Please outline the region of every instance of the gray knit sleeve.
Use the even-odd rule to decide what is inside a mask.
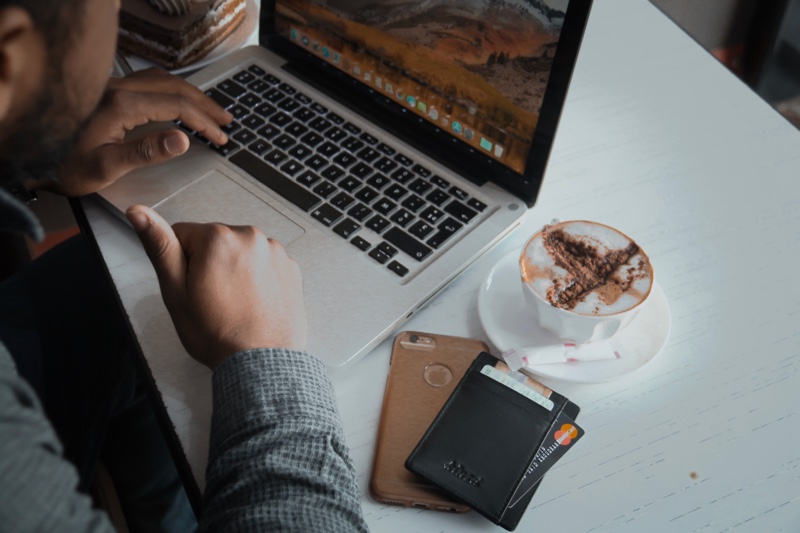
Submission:
[[[334,394],[323,364],[307,353],[281,349],[261,349],[240,352],[227,360],[216,369],[213,376],[213,408],[211,438],[201,531],[366,531],[354,470],[344,439],[336,408]]]

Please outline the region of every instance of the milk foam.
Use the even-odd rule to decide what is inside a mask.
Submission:
[[[558,297],[560,290],[575,283],[576,274],[559,265],[546,246],[544,240],[547,231],[554,232],[560,229],[570,238],[592,248],[601,258],[612,252],[626,249],[633,243],[631,239],[610,227],[596,223],[584,221],[570,221],[548,226],[529,240],[523,252],[520,262],[523,279],[540,297],[558,307]],[[645,253],[638,249],[602,283],[582,294],[571,310],[579,314],[601,316],[612,315],[634,307],[646,299],[652,288],[653,278],[652,267]]]

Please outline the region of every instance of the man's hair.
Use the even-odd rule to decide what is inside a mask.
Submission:
[[[71,37],[80,31],[81,16],[86,0],[0,0],[0,10],[12,6],[17,6],[27,11],[31,16],[38,30],[42,33],[51,52],[58,52],[60,47],[69,43]]]

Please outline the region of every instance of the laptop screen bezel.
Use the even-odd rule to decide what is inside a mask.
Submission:
[[[347,106],[458,173],[479,184],[491,181],[518,197],[529,206],[534,205],[542,183],[583,35],[593,0],[570,0],[568,6],[536,127],[527,159],[524,173],[520,174],[458,139],[438,126],[411,112],[403,105],[355,79],[322,59],[277,33],[275,29],[275,0],[263,0],[261,6],[259,41],[261,45],[277,53],[289,62],[283,67],[296,75],[304,77]]]

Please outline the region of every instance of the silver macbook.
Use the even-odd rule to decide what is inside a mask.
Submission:
[[[342,367],[357,360],[393,332],[475,260],[515,228],[536,200],[590,7],[590,0],[434,0],[425,2],[341,0],[278,0],[262,2],[259,45],[239,50],[188,78],[236,116],[233,124],[226,128],[230,141],[220,148],[187,129],[193,141],[187,154],[169,163],[133,172],[99,194],[118,215],[135,202],[151,206],[170,222],[189,221],[255,225],[283,244],[302,269],[309,326],[309,350],[331,367]]]

